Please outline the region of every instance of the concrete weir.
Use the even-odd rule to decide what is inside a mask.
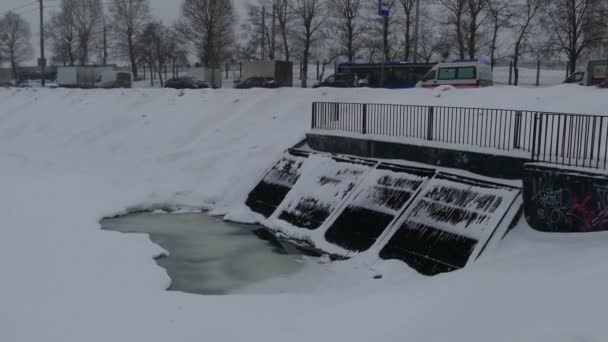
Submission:
[[[268,229],[302,247],[339,258],[347,258],[362,254],[380,258],[401,260],[423,274],[434,275],[459,269],[475,261],[480,255],[503,237],[521,211],[522,197],[520,188],[486,178],[441,171],[431,167],[415,167],[410,165],[378,160],[291,149],[270,169],[248,197],[247,204],[251,210],[267,218],[263,223]]]

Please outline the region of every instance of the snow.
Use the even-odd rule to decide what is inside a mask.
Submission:
[[[263,285],[270,295],[198,296],[165,291],[171,280],[152,258],[165,252],[144,236],[100,231],[99,219],[137,209],[185,208],[191,210],[210,209],[215,214],[247,215],[242,203],[266,170],[279,160],[284,150],[300,141],[310,127],[311,101],[335,101],[510,108],[550,111],[606,114],[605,90],[560,85],[554,88],[527,89],[507,87],[446,91],[420,90],[391,91],[362,89],[307,89],[178,91],[154,89],[112,90],[0,89],[0,272],[0,341],[92,341],[311,341],[495,341],[566,342],[607,340],[608,330],[604,321],[608,267],[606,263],[608,234],[555,235],[533,232],[523,222],[495,249],[464,270],[432,278],[422,277],[398,261],[384,262],[371,258],[331,264]]]

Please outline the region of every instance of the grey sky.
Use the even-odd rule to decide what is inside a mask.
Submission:
[[[0,15],[3,15],[6,11],[15,9],[15,11],[24,17],[31,25],[34,50],[37,57],[39,49],[39,31],[38,0],[0,0]],[[163,20],[166,24],[170,24],[178,18],[181,5],[184,0],[150,0],[152,13],[157,18]],[[57,10],[61,0],[44,0],[45,6],[45,14],[49,14],[53,11]],[[233,0],[238,15],[242,18],[244,11],[245,4],[254,0]]]

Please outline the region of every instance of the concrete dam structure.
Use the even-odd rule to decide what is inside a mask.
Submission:
[[[267,173],[249,195],[246,203],[250,209],[264,217],[263,223],[268,229],[301,248],[339,258],[349,258],[363,253],[387,260],[401,260],[424,275],[434,275],[459,269],[476,260],[484,250],[503,237],[521,210],[521,189],[505,183],[491,182],[483,177],[464,176],[435,169],[391,162],[291,149]]]
[[[339,259],[362,255],[388,260],[401,260],[424,275],[434,275],[459,269],[470,264],[503,237],[523,212],[531,228],[546,232],[573,233],[605,231],[608,227],[608,116],[559,113],[546,113],[522,110],[344,103],[313,103],[310,131],[301,147],[289,150],[266,174],[247,199],[248,208],[264,217],[263,224],[276,235],[300,248]]]

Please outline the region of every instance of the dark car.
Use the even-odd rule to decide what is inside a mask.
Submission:
[[[173,78],[166,81],[164,86],[165,88],[182,89],[198,89],[209,88],[208,83],[203,81],[197,80],[191,77],[180,77],[176,78]]]
[[[261,77],[252,77],[236,84],[235,84],[234,88],[239,89],[264,88],[277,88],[278,86],[273,78]]]
[[[315,88],[324,87],[347,88],[351,88],[356,86],[356,78],[354,74],[350,73],[337,73],[330,76],[322,82],[318,83],[313,86]]]
[[[608,80],[607,80],[603,82],[598,85],[599,88],[608,88]]]

